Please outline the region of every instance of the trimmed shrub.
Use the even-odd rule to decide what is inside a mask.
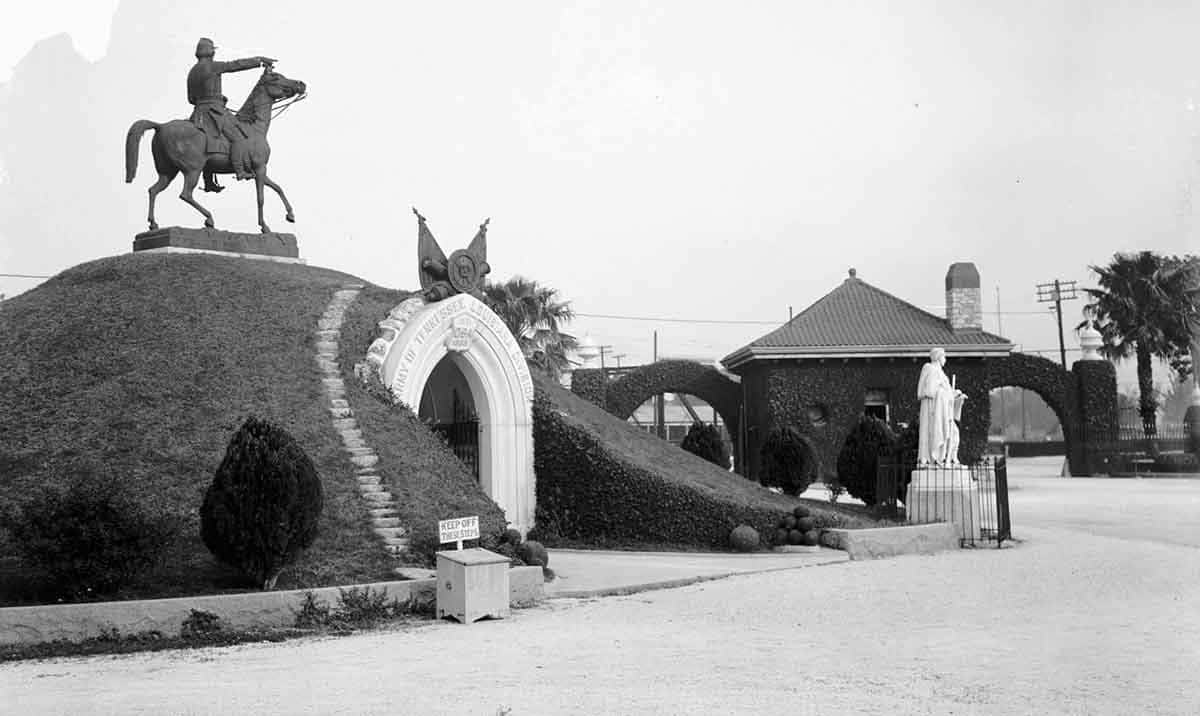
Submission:
[[[730,535],[730,542],[734,549],[740,552],[750,552],[758,549],[760,540],[759,534],[754,528],[747,525],[740,525],[733,530]]]
[[[515,529],[509,528],[502,533],[500,540],[501,545],[506,543],[514,546],[522,544],[522,537],[519,531]]]
[[[846,437],[837,460],[838,481],[851,496],[861,500],[868,505],[875,505],[878,501],[875,493],[880,456],[890,456],[895,452],[897,437],[884,421],[864,415]]]
[[[681,443],[681,448],[724,469],[729,469],[729,452],[719,431],[715,425],[695,421]]]
[[[11,547],[25,564],[44,573],[50,580],[49,588],[60,597],[74,599],[109,593],[129,584],[146,571],[156,566],[177,533],[177,520],[173,517],[150,515],[117,480],[89,471],[74,478],[65,491],[43,489],[7,518]]]
[[[546,549],[540,542],[534,541],[525,541],[516,547],[517,556],[527,565],[532,566],[540,566],[544,567],[548,566],[549,557]]]
[[[761,449],[763,467],[761,481],[764,486],[781,488],[787,495],[798,495],[805,491],[814,479],[817,471],[816,453],[810,441],[803,436],[792,426],[780,427],[770,429]]]
[[[772,534],[778,519],[796,506],[794,501],[716,466],[670,459],[678,450],[663,440],[642,432],[535,374],[534,427],[535,470],[537,477],[537,525],[527,536],[547,544],[581,542],[597,546],[668,545],[694,545],[728,550],[731,530],[743,524],[756,528],[761,538]],[[834,526],[841,518],[835,513],[819,512],[820,526]]]
[[[201,536],[206,546],[218,559],[239,569],[264,589],[272,589],[280,571],[313,543],[317,535],[318,521],[323,505],[321,482],[313,464],[300,446],[287,431],[252,416],[235,433],[207,491],[201,509]]]

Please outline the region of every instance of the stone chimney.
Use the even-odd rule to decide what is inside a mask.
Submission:
[[[974,264],[970,262],[957,262],[950,266],[945,278],[946,318],[953,331],[982,331],[982,309],[979,274]]]

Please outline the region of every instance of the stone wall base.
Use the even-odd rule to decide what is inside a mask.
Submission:
[[[931,554],[960,548],[960,539],[957,526],[946,523],[867,529],[824,529],[821,540],[823,545],[847,552],[852,560],[876,559],[908,554]]]
[[[183,622],[193,609],[218,615],[224,627],[236,629],[291,627],[306,593],[310,591],[327,604],[337,606],[340,589],[369,587],[375,592],[384,591],[390,599],[404,601],[413,596],[433,603],[437,578],[311,589],[114,602],[0,608],[0,644],[30,644],[57,640],[80,641],[114,628],[126,635],[147,631],[158,631],[167,636],[178,636]],[[542,567],[518,567],[510,570],[510,604],[514,607],[529,607],[545,598]]]

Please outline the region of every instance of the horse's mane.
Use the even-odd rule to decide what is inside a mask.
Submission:
[[[243,104],[238,110],[236,114],[238,119],[246,122],[254,122],[257,118],[255,112],[255,107],[254,100],[256,95],[264,85],[268,75],[273,75],[272,71],[268,70],[262,73],[255,85],[251,90]]]

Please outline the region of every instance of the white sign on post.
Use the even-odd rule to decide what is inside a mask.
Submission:
[[[440,543],[444,544],[456,541],[458,550],[463,550],[462,541],[479,538],[479,516],[472,516],[439,521],[438,526]]]

